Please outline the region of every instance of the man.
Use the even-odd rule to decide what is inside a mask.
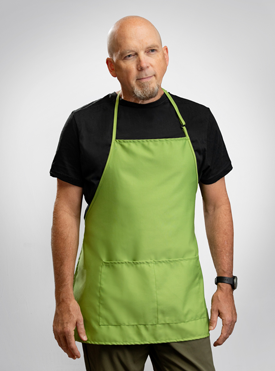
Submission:
[[[199,104],[170,94],[160,86],[168,65],[168,48],[162,45],[159,33],[149,21],[136,15],[120,19],[109,32],[107,66],[112,76],[118,79],[121,90],[72,112],[62,132],[50,174],[58,179],[52,231],[52,246],[56,291],[56,309],[53,326],[54,335],[60,347],[73,359],[81,357],[74,340],[82,342],[87,370],[143,370],[146,359],[149,354],[155,370],[214,370],[208,332],[216,327],[218,315],[223,321],[222,331],[214,346],[222,345],[232,332],[236,321],[236,313],[233,296],[233,228],[230,205],[226,190],[224,177],[232,168],[220,131],[209,109]],[[212,299],[210,322],[204,300],[203,284],[194,229],[194,215],[195,199],[198,183],[203,197],[206,230],[213,261],[218,275],[217,289]],[[78,246],[80,215],[83,193],[88,205],[85,215],[85,236],[75,275],[74,269]]]

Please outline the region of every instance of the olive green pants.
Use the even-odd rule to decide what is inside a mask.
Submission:
[[[153,367],[153,371],[215,371],[209,337],[202,339],[187,341],[153,344],[129,345],[107,345],[89,344],[83,343],[84,358],[87,371],[143,371],[147,357],[149,356]]]

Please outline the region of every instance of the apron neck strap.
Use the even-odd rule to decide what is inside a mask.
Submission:
[[[186,124],[180,113],[178,108],[176,104],[171,96],[166,90],[162,88],[162,89],[173,106],[177,114],[182,125],[182,128],[186,136],[187,137],[189,138],[187,131],[185,126]]]
[[[189,136],[185,126],[186,124],[180,113],[178,108],[176,104],[171,96],[166,90],[162,88],[162,89],[173,106],[178,116],[182,126],[182,128],[187,138],[189,138]],[[116,98],[115,108],[114,110],[113,129],[112,138],[112,142],[115,141],[117,128],[117,124],[118,108],[120,96],[121,91],[119,91]]]
[[[116,138],[117,124],[118,108],[120,96],[121,91],[119,91],[117,95],[116,100],[114,112],[113,125],[112,142],[114,142]]]

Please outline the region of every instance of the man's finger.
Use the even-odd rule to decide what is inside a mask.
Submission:
[[[211,309],[211,315],[209,323],[209,329],[210,331],[215,329],[216,325],[217,325],[218,315],[218,311],[213,309],[212,307]]]
[[[66,340],[67,348],[69,352],[66,353],[70,356],[68,357],[75,359],[76,358],[80,358],[80,353],[76,345],[74,337],[74,331],[69,330],[71,331],[66,331],[65,336]],[[69,354],[70,352],[70,355]]]
[[[64,335],[60,335],[59,338],[59,345],[66,354],[71,358],[72,356],[71,352],[69,351],[65,336]]]
[[[67,331],[66,330],[59,334],[56,330],[54,333],[55,338],[58,344],[63,351],[67,354],[69,358],[75,359],[80,357],[80,353],[78,351],[79,357],[73,352],[72,351],[71,346],[69,346],[66,336]]]
[[[65,353],[69,356],[68,357],[73,359],[80,358],[78,357],[72,352],[71,348],[68,343],[66,338],[63,339],[65,339],[66,349]]]
[[[58,332],[54,332],[54,335],[57,342],[60,348],[66,353],[67,353],[67,346],[65,338],[60,333],[60,336]]]
[[[80,337],[84,342],[85,340],[86,342],[87,338],[84,325],[83,318],[82,318],[78,320],[76,324],[77,330]]]
[[[213,345],[216,346],[222,345],[230,335],[232,333],[233,329],[232,324],[230,323],[226,323],[228,324],[223,324],[221,334],[219,338],[217,339]]]

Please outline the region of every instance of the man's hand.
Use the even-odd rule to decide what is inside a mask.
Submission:
[[[74,330],[76,327],[80,338],[84,341],[88,340],[85,331],[83,319],[80,308],[77,302],[74,299],[68,302],[63,302],[57,305],[56,308],[53,324],[53,330],[56,341],[57,340],[58,344],[68,356],[68,357],[73,359],[80,358],[80,353],[75,343],[74,334]]]
[[[217,324],[218,317],[222,318],[222,329],[221,334],[217,340],[213,344],[215,347],[223,344],[233,331],[235,324],[237,320],[237,315],[234,300],[232,287],[228,284],[224,283],[219,283],[217,290],[212,297],[211,314],[209,325],[209,331],[214,330]]]

